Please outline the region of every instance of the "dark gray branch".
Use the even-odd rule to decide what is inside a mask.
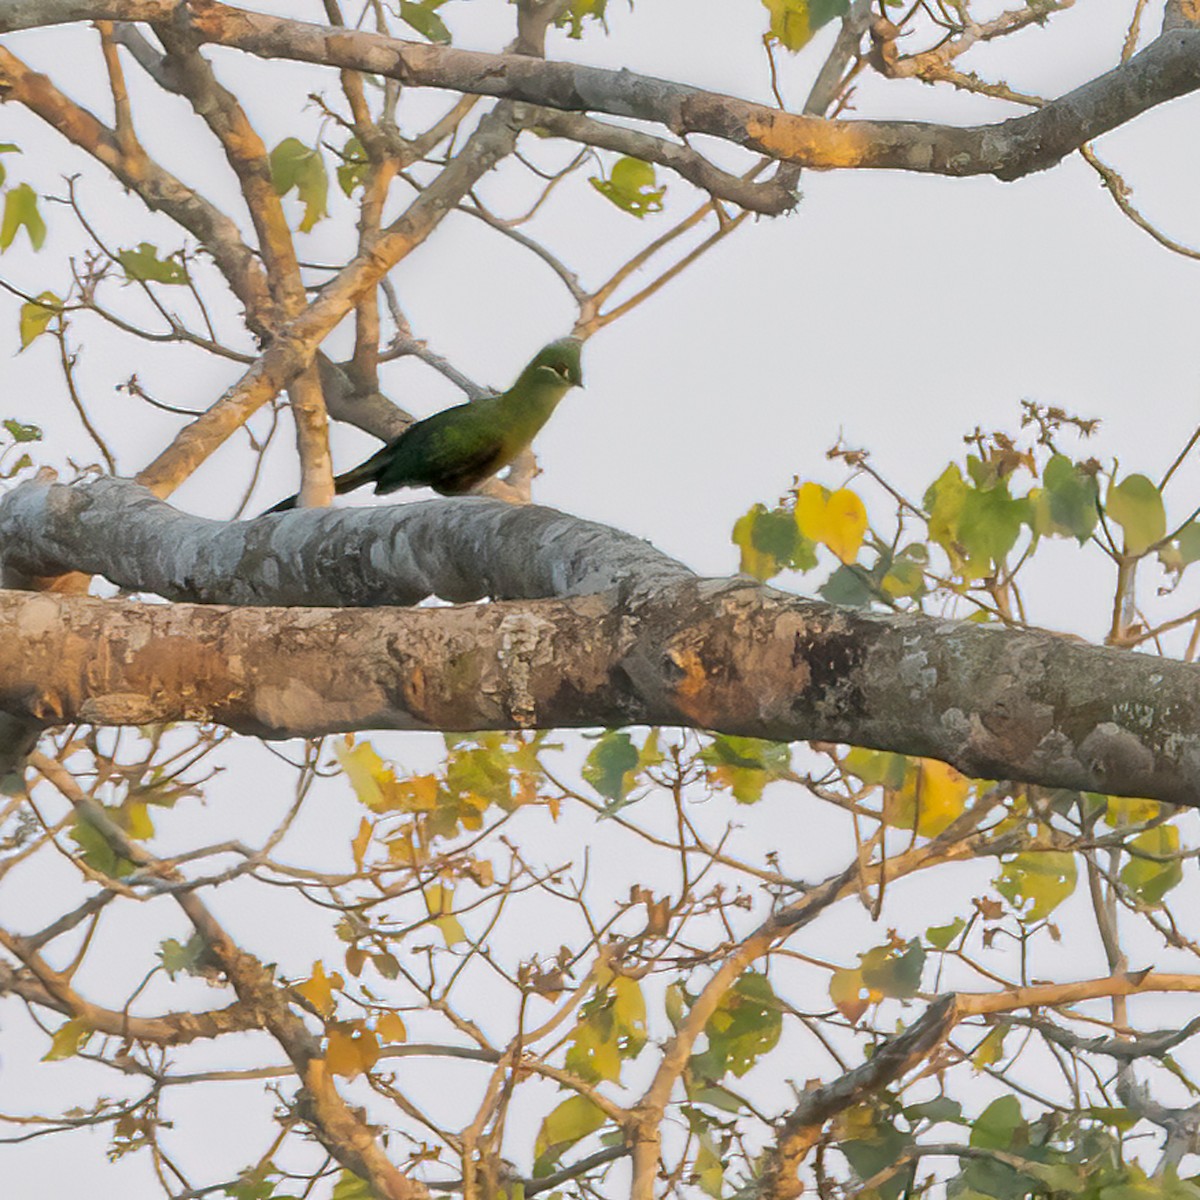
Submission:
[[[826,1121],[872,1094],[884,1089],[933,1052],[949,1034],[956,1021],[954,994],[946,994],[933,1001],[920,1019],[903,1032],[878,1046],[868,1061],[832,1082],[806,1091],[795,1108],[779,1125],[777,1143],[767,1151],[761,1174],[756,1183],[755,1194],[765,1200],[792,1200],[802,1194],[803,1188],[797,1178],[797,1168],[819,1134]]]

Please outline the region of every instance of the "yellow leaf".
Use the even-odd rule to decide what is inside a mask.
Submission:
[[[547,1115],[535,1142],[535,1158],[540,1159],[554,1148],[573,1144],[602,1126],[606,1118],[604,1112],[587,1097],[577,1094],[565,1100]]]
[[[22,351],[46,330],[54,316],[61,311],[61,301],[52,291],[44,291],[36,299],[28,301],[21,306],[19,316],[19,332]]]
[[[467,940],[466,933],[458,919],[454,916],[452,907],[453,893],[452,889],[436,883],[427,887],[424,892],[428,913],[436,919],[432,922],[441,932],[448,947]]]
[[[840,489],[829,497],[826,506],[826,532],[823,541],[843,562],[849,564],[856,560],[867,526],[867,514],[862,500],[853,492],[847,489]]]
[[[75,1056],[84,1048],[93,1031],[82,1020],[72,1019],[65,1022],[53,1035],[50,1050],[41,1058],[43,1062],[59,1061]]]
[[[985,1067],[993,1065],[1002,1060],[1004,1053],[1004,1044],[1006,1035],[1008,1031],[1005,1026],[995,1026],[979,1045],[971,1057],[972,1064],[977,1070],[981,1070]]]
[[[356,868],[361,869],[365,858],[367,848],[371,839],[372,827],[365,817],[360,822],[359,830],[351,844]]]
[[[852,490],[844,489],[831,493],[816,483],[806,482],[796,490],[795,520],[800,533],[810,540],[825,544],[844,564],[855,562],[867,527],[867,514],[862,500]]]
[[[389,857],[392,861],[406,865],[415,865],[419,860],[420,856],[414,842],[412,831],[407,830],[387,842]]]
[[[865,984],[862,969],[842,969],[834,972],[831,978],[829,991],[831,1000],[843,1015],[852,1023],[856,1023],[871,1003],[877,1002],[883,998],[883,993],[869,987]]]
[[[337,1027],[330,1031],[324,1056],[327,1068],[333,1074],[353,1079],[363,1072],[370,1070],[378,1059],[380,1051],[378,1036],[371,1030],[352,1031],[348,1028]]]
[[[436,775],[422,775],[395,782],[392,789],[397,807],[409,812],[430,811],[436,809],[439,789],[439,781]]]
[[[812,541],[823,541],[826,503],[826,490],[816,483],[806,482],[798,488],[795,509],[795,519],[800,532]]]
[[[1161,810],[1161,806],[1158,802],[1151,800],[1125,797],[1109,796],[1107,800],[1106,822],[1115,828],[1127,824],[1139,824],[1157,818]]]
[[[618,1023],[627,1030],[644,1030],[646,1013],[645,1001],[639,983],[635,980],[625,976],[618,976],[613,981],[612,988],[614,995],[613,1014]]]
[[[149,814],[147,804],[143,802],[131,802],[126,804],[121,813],[120,824],[132,840],[146,840],[154,836],[154,828],[152,820]]]
[[[458,918],[451,913],[438,919],[434,923],[442,934],[447,946],[452,946],[468,940],[465,930]]]
[[[353,745],[346,743],[335,743],[335,753],[344,772],[360,802],[373,811],[383,811],[386,807],[384,801],[384,786],[395,782],[394,773],[367,741]]]
[[[407,1038],[407,1030],[403,1020],[396,1012],[387,1012],[379,1016],[376,1022],[376,1030],[380,1038],[389,1043],[405,1042]]]
[[[296,986],[296,991],[311,1003],[322,1016],[327,1017],[332,1014],[335,1006],[333,991],[344,987],[344,978],[336,971],[331,975],[326,975],[322,962],[316,961],[313,965],[312,977]]]
[[[910,761],[903,785],[897,790],[885,794],[885,820],[899,828],[912,829],[915,819],[918,834],[931,837],[943,832],[963,811],[973,786],[972,781],[949,765],[935,759],[916,759]]]

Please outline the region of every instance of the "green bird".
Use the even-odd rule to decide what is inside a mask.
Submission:
[[[581,360],[582,341],[565,337],[544,347],[522,371],[513,385],[506,392],[449,408],[414,423],[359,465],[333,479],[336,494],[341,495],[373,482],[376,494],[386,494],[405,487],[429,487],[443,495],[463,495],[513,462],[531,443],[569,389],[582,385]],[[294,494],[266,511],[271,514],[295,508],[298,497]]]

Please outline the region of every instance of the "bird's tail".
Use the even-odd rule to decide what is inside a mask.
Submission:
[[[344,495],[375,480],[386,458],[387,445],[381,450],[357,466],[334,478],[334,490],[336,495]],[[262,516],[296,509],[299,494],[293,494],[265,511]]]

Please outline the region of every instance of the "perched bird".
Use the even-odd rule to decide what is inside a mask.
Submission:
[[[356,467],[334,478],[335,493],[341,495],[373,482],[376,494],[386,494],[402,488],[427,486],[445,496],[466,493],[513,462],[527,448],[570,388],[582,385],[580,339],[564,338],[545,346],[522,371],[513,385],[505,392],[446,409],[413,424]],[[294,509],[298,498],[295,494],[267,510],[268,514]]]

